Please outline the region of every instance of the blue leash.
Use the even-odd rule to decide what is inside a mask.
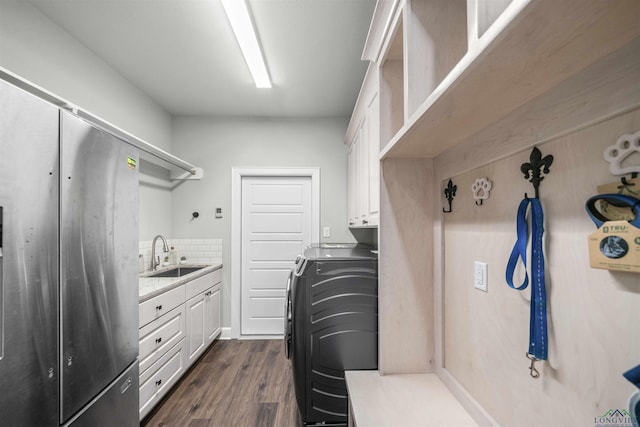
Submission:
[[[587,213],[598,229],[603,225],[603,223],[610,220],[601,213],[596,207],[596,203],[600,200],[606,201],[609,204],[616,207],[626,207],[631,209],[635,216],[635,219],[627,221],[636,228],[640,228],[640,200],[631,196],[616,194],[603,194],[594,196],[587,200],[585,207]]]
[[[538,198],[526,198],[520,203],[517,214],[517,240],[510,255],[506,270],[506,282],[512,288],[520,291],[526,289],[529,283],[529,277],[526,271],[527,261],[527,244],[528,234],[527,207],[531,204],[531,217],[532,227],[531,262],[532,284],[530,311],[529,349],[526,357],[531,360],[531,375],[536,379],[539,375],[533,364],[539,360],[546,360],[548,352],[546,301],[544,256],[543,251],[544,217],[541,203]],[[520,258],[525,268],[525,277],[521,285],[515,286],[513,282],[514,272]]]

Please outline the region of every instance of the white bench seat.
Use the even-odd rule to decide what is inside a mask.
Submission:
[[[478,427],[478,425],[439,378],[434,374],[398,374],[381,376],[377,371],[346,371],[346,379],[349,397],[349,427],[395,427],[400,426],[423,427]]]

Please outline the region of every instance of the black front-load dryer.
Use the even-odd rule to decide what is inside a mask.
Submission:
[[[285,309],[285,352],[291,360],[297,402],[301,417],[305,424],[347,425],[348,401],[344,370],[375,370],[378,366],[378,279],[377,254],[371,247],[364,245],[313,245],[306,248],[288,279]]]

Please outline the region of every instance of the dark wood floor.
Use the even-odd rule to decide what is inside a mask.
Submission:
[[[163,426],[200,427],[297,427],[301,425],[295,400],[290,364],[285,357],[282,340],[227,340],[216,342],[181,380],[161,403],[143,421],[141,425],[148,427]]]

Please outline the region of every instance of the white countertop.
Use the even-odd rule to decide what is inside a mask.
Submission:
[[[139,277],[139,302],[143,302],[156,296],[195,279],[211,272],[222,268],[222,264],[209,265],[185,264],[175,265],[167,267],[161,268],[153,272],[146,272]],[[151,275],[177,267],[186,268],[202,267],[201,269],[180,277],[147,277]]]
[[[345,375],[348,389],[351,412],[358,427],[394,427],[398,426],[427,427],[479,427],[476,423],[439,378],[434,374],[397,374],[380,376],[378,371],[346,371]]]

